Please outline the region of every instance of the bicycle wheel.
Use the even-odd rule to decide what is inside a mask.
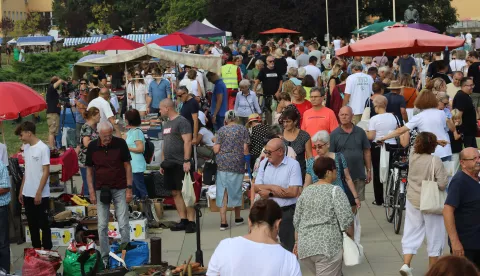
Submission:
[[[387,183],[384,200],[384,205],[387,221],[391,223],[393,219],[395,213],[394,202],[394,190],[395,192],[394,183],[394,177],[392,172],[389,177]]]
[[[403,212],[405,205],[405,195],[404,193],[400,193],[400,191],[399,186],[396,193],[395,202],[395,207],[394,226],[394,230],[396,234],[400,233],[403,216]],[[397,184],[401,185],[400,183]]]

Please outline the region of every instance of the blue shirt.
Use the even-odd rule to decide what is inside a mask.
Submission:
[[[237,93],[234,108],[236,115],[240,117],[247,117],[254,113],[262,114],[261,113],[261,111],[256,94],[252,91],[246,96],[244,95],[242,91],[238,92]]]
[[[269,185],[277,185],[287,190],[291,186],[296,186],[301,187],[303,184],[302,179],[302,175],[300,166],[299,162],[292,158],[285,156],[281,163],[276,167],[269,162],[266,166],[267,158],[266,158],[260,162],[259,168],[257,176],[255,180],[255,185],[260,185],[264,184]],[[297,198],[280,198],[272,197],[272,199],[278,203],[280,207],[290,206],[297,202]]]
[[[81,125],[85,124],[86,121],[85,120],[81,113],[77,110],[76,109],[75,116],[75,120],[77,124],[83,124]],[[86,107],[88,106],[88,102],[87,104],[83,99],[79,98],[78,101],[78,102],[82,103]]]
[[[146,169],[146,162],[143,153],[135,153],[130,151],[131,159],[132,173],[143,173]],[[126,137],[126,142],[128,147],[131,148],[135,148],[137,147],[135,141],[141,141],[144,145],[144,149],[145,147],[145,140],[143,132],[139,129],[137,128],[133,128],[128,131]]]
[[[170,83],[168,80],[162,78],[158,84],[156,80],[152,81],[149,86],[148,90],[148,94],[152,99],[151,103],[151,107],[158,109],[161,101],[166,98],[171,94],[171,90]]]
[[[212,99],[211,104],[211,111],[212,115],[214,114],[216,107],[217,99],[217,95],[219,94],[223,94],[221,106],[217,115],[217,116],[224,117],[226,112],[229,110],[227,110],[228,102],[228,98],[227,89],[225,84],[222,79],[218,79],[215,83],[215,85],[213,91]]]
[[[6,189],[6,188],[10,189],[11,188],[10,184],[10,180],[7,167],[2,163],[4,162],[0,162],[0,188]],[[10,192],[8,192],[0,196],[0,206],[5,206],[9,204],[11,199]]]

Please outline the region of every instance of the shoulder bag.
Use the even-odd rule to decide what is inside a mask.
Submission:
[[[344,230],[341,229],[337,215],[335,214],[337,221],[337,223],[343,238],[343,258],[345,266],[354,266],[362,263],[364,255],[363,250],[363,246],[353,240],[346,234]],[[335,200],[335,190],[338,188],[334,186],[332,190],[332,199]]]
[[[446,192],[440,190],[436,181],[435,180],[435,165],[434,167],[435,159],[434,161],[435,155],[432,158],[432,164],[431,169],[432,167],[431,179],[423,180],[422,181],[421,193],[420,198],[420,210],[424,213],[441,215],[443,211],[444,205],[446,198]]]

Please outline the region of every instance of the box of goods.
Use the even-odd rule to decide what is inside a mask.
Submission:
[[[130,231],[130,239],[133,240],[142,240],[146,239],[147,227],[147,219],[142,219],[138,220],[131,220],[129,221]],[[121,239],[121,235],[119,227],[118,222],[109,222],[108,225],[108,234],[109,238],[117,239]]]
[[[85,206],[66,206],[65,209],[72,212],[73,213],[77,213],[79,216],[84,217],[87,215],[87,207]]]
[[[208,203],[208,207],[209,207],[211,212],[220,212],[220,208],[216,206],[216,199],[214,199],[210,198],[207,194]],[[245,199],[246,193],[245,191],[242,195],[241,204],[241,210],[245,209]],[[232,211],[235,209],[228,206],[227,211]]]
[[[95,205],[91,205],[87,206],[87,216],[97,216],[97,206]]]
[[[86,226],[88,230],[97,230],[98,228],[98,220],[96,216],[92,216],[94,217],[86,217],[81,221],[82,225],[84,225]]]
[[[75,230],[74,226],[69,228],[51,228],[52,244],[54,246],[67,246],[69,245],[71,240],[75,238]],[[26,242],[31,242],[31,235],[28,226],[25,227],[25,232]],[[42,232],[40,229],[40,237],[42,237]]]

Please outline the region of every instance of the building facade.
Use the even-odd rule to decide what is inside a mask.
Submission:
[[[53,1],[51,0],[0,0],[0,21],[4,17],[8,17],[15,21],[16,20],[22,20],[26,19],[28,12],[36,12],[49,13],[51,18],[51,16]]]

